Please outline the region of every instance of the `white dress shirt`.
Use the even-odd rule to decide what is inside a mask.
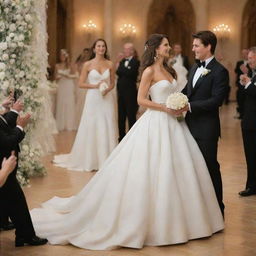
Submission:
[[[194,75],[193,79],[193,83],[192,84],[194,89],[194,87],[197,81],[202,74],[203,71],[214,57],[214,56],[211,57],[205,60],[205,67],[202,66],[197,68],[197,69]]]

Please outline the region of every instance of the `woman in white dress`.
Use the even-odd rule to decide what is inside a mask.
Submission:
[[[168,56],[170,48],[168,40],[164,35],[154,34],[148,39],[142,62],[144,68],[138,94],[138,103],[149,108],[135,124],[105,162],[100,170],[78,194],[69,198],[61,198],[55,197],[43,204],[43,208],[32,210],[32,216],[36,230],[39,235],[47,237],[51,244],[65,244],[70,243],[78,247],[95,250],[104,250],[111,249],[121,246],[125,247],[140,248],[146,245],[155,246],[183,243],[196,238],[207,237],[224,228],[223,219],[203,156],[188,129],[185,122],[178,122],[171,109],[166,108],[165,103],[169,94],[180,90],[175,80],[176,75],[175,71],[167,66],[164,59]],[[149,92],[152,102],[147,98]]]
[[[116,108],[116,101],[114,92],[113,92],[115,76],[113,63],[108,59],[106,42],[102,39],[97,39],[92,47],[92,55],[89,61],[84,63],[79,80],[79,84],[80,88],[88,89],[79,127],[71,152],[68,154],[55,156],[53,161],[58,166],[78,171],[87,171],[98,170],[101,165],[106,159],[117,144],[117,131]]]
[[[62,62],[56,64],[55,71],[55,79],[58,85],[57,91],[56,114],[56,122],[58,131],[69,130],[67,131],[75,130],[75,89],[74,78],[76,77],[71,67],[69,60],[69,56],[66,50],[62,49],[60,53],[60,61]]]

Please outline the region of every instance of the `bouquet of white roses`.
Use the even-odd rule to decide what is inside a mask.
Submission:
[[[106,90],[109,88],[108,84],[104,81],[102,81],[99,86],[99,89],[102,95],[104,95]]]
[[[169,95],[166,101],[166,107],[175,110],[179,110],[183,108],[188,104],[188,100],[187,96],[180,92],[176,92]],[[176,118],[180,121],[184,119],[183,115]]]

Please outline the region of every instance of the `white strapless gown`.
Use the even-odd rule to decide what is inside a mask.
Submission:
[[[77,171],[87,171],[98,170],[99,168],[109,155],[118,143],[117,117],[116,112],[116,101],[114,93],[114,89],[104,96],[103,97],[99,89],[88,89],[86,96],[85,103],[78,131],[71,151],[69,154],[59,155],[55,156],[53,161],[57,166]],[[110,72],[108,68],[102,75],[97,70],[93,69],[88,73],[88,83],[92,84],[96,84],[101,80],[105,80],[108,84],[110,81]]]
[[[39,236],[47,238],[51,244],[65,244],[70,243],[78,247],[95,250],[103,250],[112,249],[119,246],[137,248],[141,248],[145,245],[156,246],[183,243],[196,238],[207,237],[224,228],[223,219],[218,205],[213,187],[205,162],[197,145],[184,122],[179,122],[173,117],[164,112],[152,110],[147,110],[135,124],[118,146],[116,147],[100,169],[79,194],[69,198],[61,198],[55,197],[43,204],[43,208],[31,210],[31,214],[36,232]],[[153,102],[164,103],[168,95],[177,90],[175,83],[171,84],[168,80],[162,80],[150,87],[150,94]]]

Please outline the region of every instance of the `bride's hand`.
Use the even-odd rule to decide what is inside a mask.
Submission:
[[[188,111],[189,110],[188,103],[186,106],[181,109],[177,110],[173,110],[172,108],[172,110],[175,116],[179,116],[183,114],[181,113]]]

